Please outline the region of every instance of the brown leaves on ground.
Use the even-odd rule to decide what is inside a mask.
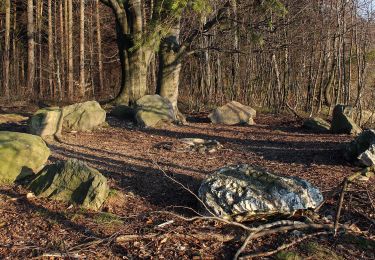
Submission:
[[[216,259],[231,258],[242,243],[236,240],[223,242],[218,236],[236,235],[236,230],[215,222],[205,221],[186,222],[171,215],[158,213],[165,210],[182,213],[186,215],[195,215],[187,207],[201,212],[201,208],[195,198],[184,189],[163,176],[155,162],[174,178],[195,192],[198,190],[201,180],[217,169],[224,166],[243,163],[259,165],[280,174],[298,176],[307,180],[320,187],[322,191],[327,191],[337,186],[347,176],[356,170],[341,158],[340,148],[352,138],[344,135],[314,134],[303,130],[300,123],[286,116],[260,115],[255,126],[232,126],[214,125],[198,120],[185,126],[167,126],[162,129],[141,129],[134,126],[129,122],[123,122],[109,117],[110,126],[91,133],[67,133],[62,139],[63,143],[53,142],[48,144],[52,151],[51,162],[62,159],[73,158],[82,160],[103,173],[109,179],[112,190],[108,201],[101,212],[91,212],[58,202],[26,196],[28,191],[20,187],[0,187],[0,258],[19,259],[37,257],[47,253],[57,253],[68,258],[70,253],[91,259],[103,259],[107,258],[124,259],[157,257],[163,259]],[[219,141],[223,148],[212,153],[188,152],[177,152],[173,149],[160,149],[160,144],[175,144],[180,138],[199,138]],[[371,250],[364,250],[357,246],[340,248],[340,240],[325,237],[315,239],[320,243],[331,245],[339,254],[349,259],[360,255],[371,257]],[[269,238],[256,240],[248,247],[247,252],[263,251],[284,240],[280,236],[274,236]],[[351,221],[374,236],[374,228],[358,214],[358,224],[353,220],[353,216],[344,211],[343,221]],[[334,216],[336,201],[331,199],[323,210],[323,214]],[[115,242],[119,235],[133,238]],[[207,239],[202,239],[202,234],[207,234]]]

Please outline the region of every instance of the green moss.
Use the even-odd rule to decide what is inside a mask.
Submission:
[[[360,236],[356,236],[351,234],[347,234],[342,237],[343,243],[350,244],[354,245],[361,250],[365,251],[368,250],[375,251],[375,242],[373,241]]]
[[[290,251],[289,252],[285,251],[283,251],[279,252],[279,253],[275,255],[275,259],[278,260],[302,260],[302,258],[298,253]]]
[[[50,150],[45,143],[40,137],[28,134],[4,131],[0,131],[0,184],[8,184],[37,172],[42,168],[47,161],[50,154]]]
[[[94,221],[99,224],[123,224],[123,222],[120,217],[114,214],[109,213],[105,212],[101,212],[95,215],[97,216],[94,217]]]
[[[323,260],[343,260],[344,258],[338,255],[333,251],[327,247],[326,247],[315,242],[311,242],[306,244],[306,250],[308,254],[309,258]]]

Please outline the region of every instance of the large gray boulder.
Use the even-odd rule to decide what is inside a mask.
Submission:
[[[356,125],[356,124],[352,118],[353,116],[353,108],[350,106],[341,105],[337,105],[334,109],[333,112],[331,129],[332,133],[341,134],[347,134],[356,135],[360,133],[362,131],[360,127]]]
[[[135,117],[138,124],[143,127],[155,127],[163,123],[172,123],[176,121],[174,110],[172,105],[170,101],[158,95],[147,95],[143,97],[136,101],[136,113]]]
[[[60,135],[62,130],[69,131],[75,131],[82,132],[91,131],[105,124],[106,116],[106,111],[102,109],[99,103],[95,101],[88,101],[83,103],[79,103],[67,106],[61,108],[57,107],[44,108],[37,111],[31,118],[29,122],[30,133],[44,137],[56,135]]]
[[[83,162],[74,159],[70,159],[65,162],[61,161],[53,165],[50,165],[44,168],[31,183],[28,187],[39,197],[43,197],[57,200],[76,204],[88,209],[97,210],[100,208],[107,198],[109,191],[107,180],[100,172],[88,166]]]
[[[49,107],[51,108],[46,108],[38,110],[30,119],[29,124],[30,133],[36,135],[42,136],[43,137],[48,136],[52,136],[59,133],[61,130],[61,126],[63,118],[62,111],[59,107]]]
[[[310,130],[314,132],[321,133],[325,133],[329,132],[331,127],[330,123],[329,123],[323,119],[318,117],[307,118],[303,123],[303,127]]]
[[[292,214],[298,210],[302,210],[316,207],[322,202],[323,196],[319,190],[306,181],[296,177],[283,177],[279,176],[259,167],[247,165],[240,165],[233,167],[226,167],[219,170],[215,173],[204,180],[199,189],[199,196],[208,208],[215,214],[220,217],[228,219],[234,219],[237,221],[244,221],[259,218],[276,214]]]
[[[252,108],[235,101],[231,101],[225,105],[217,108],[213,110],[209,117],[212,123],[217,124],[235,125],[240,124],[254,125],[254,119],[256,116],[256,111]]]
[[[0,131],[0,184],[9,184],[15,181],[23,178],[34,173],[36,173],[42,169],[47,161],[50,154],[50,150],[42,139],[38,136],[22,133]]]
[[[358,162],[360,165],[368,167],[375,165],[375,131],[370,129],[364,131],[350,143],[346,147],[344,154],[344,157],[348,160],[352,162]]]
[[[63,129],[70,131],[82,131],[82,132],[94,130],[104,124],[106,119],[106,111],[102,108],[98,102],[94,101],[86,101],[88,102],[74,104],[63,108],[64,119],[63,120]]]

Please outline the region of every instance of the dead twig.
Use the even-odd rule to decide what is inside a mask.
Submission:
[[[270,251],[259,253],[248,255],[246,255],[242,257],[240,257],[241,260],[254,258],[255,257],[265,257],[273,255],[281,251],[291,247],[302,242],[303,241],[307,239],[309,239],[313,237],[323,235],[328,235],[333,233],[328,231],[322,231],[324,232],[319,232],[307,235],[304,236],[290,243],[281,245],[277,249]]]

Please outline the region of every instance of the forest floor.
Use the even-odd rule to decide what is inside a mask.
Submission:
[[[187,126],[167,126],[162,129],[140,129],[131,122],[125,122],[109,117],[108,121],[110,126],[90,133],[65,133],[61,143],[53,141],[48,142],[52,152],[50,162],[63,159],[74,158],[84,161],[101,172],[108,178],[111,188],[110,196],[101,212],[93,212],[59,202],[27,196],[28,191],[20,186],[0,187],[0,259],[28,259],[51,253],[67,254],[73,257],[73,252],[82,258],[93,259],[230,259],[241,245],[241,241],[235,240],[225,242],[210,234],[215,233],[224,235],[243,231],[216,222],[203,220],[187,222],[165,211],[194,216],[188,208],[201,211],[198,201],[182,187],[164,176],[163,171],[196,193],[202,180],[220,167],[245,163],[258,165],[286,176],[297,176],[305,179],[317,186],[325,193],[337,186],[357,169],[343,160],[339,149],[353,138],[345,135],[317,134],[311,133],[301,128],[301,122],[290,116],[259,115],[254,126],[226,126],[209,124],[202,115],[192,115]],[[375,259],[375,246],[368,241],[344,235],[313,238],[288,250],[313,259]],[[213,153],[202,153],[198,151],[185,152],[172,149],[181,139],[186,137],[220,141],[224,148]],[[246,249],[245,253],[271,250],[294,237],[283,234],[253,241]],[[375,234],[374,223],[354,214],[346,206],[341,221],[354,224],[371,237]],[[25,124],[0,124],[0,130],[27,131]],[[320,211],[323,216],[334,216],[337,202],[333,200]],[[129,235],[125,241],[115,240],[118,235]],[[311,247],[320,253],[311,257]]]

